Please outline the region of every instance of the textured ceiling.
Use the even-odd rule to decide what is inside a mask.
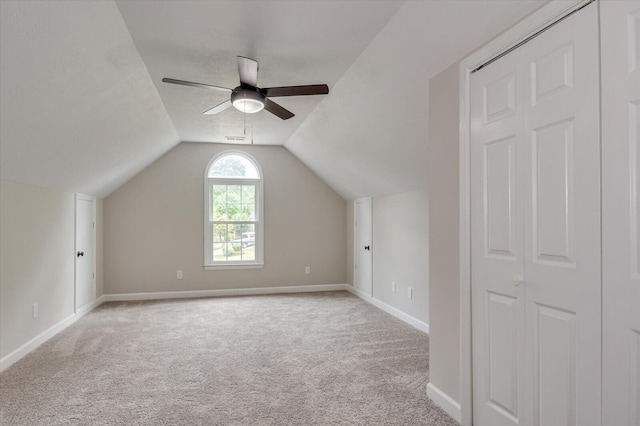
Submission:
[[[228,99],[230,95],[202,89],[165,84],[160,79],[167,77],[233,88],[239,85],[236,55],[247,56],[259,61],[258,86],[265,87],[327,83],[331,89],[343,74],[402,4],[397,1],[226,1],[166,1],[160,2],[121,0],[117,4],[177,131],[182,141],[199,142],[227,142],[227,136],[247,136],[246,141],[261,144],[282,145],[325,96],[280,97],[272,99],[297,115],[286,122],[265,111],[246,115],[232,108],[213,116],[203,116],[202,112]]]
[[[0,178],[104,197],[181,141],[224,142],[228,136],[252,135],[256,144],[283,144],[345,198],[396,193],[426,187],[428,79],[539,7],[545,0],[465,1],[242,1],[61,1],[1,1],[0,11]],[[260,62],[259,83],[260,87],[328,83],[330,95],[276,99],[297,116],[284,122],[266,112],[245,116],[231,108],[217,116],[203,116],[201,112],[226,99],[225,95],[194,88],[161,84],[162,76],[232,87],[238,85],[236,55],[250,56]]]
[[[0,5],[0,177],[19,182],[100,196],[105,196],[136,174],[180,141],[117,8],[113,1],[2,1]]]

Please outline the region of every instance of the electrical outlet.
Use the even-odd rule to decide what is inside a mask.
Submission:
[[[408,297],[409,299],[413,299],[413,289],[410,287],[408,287]]]
[[[36,302],[37,303],[33,303],[32,310],[32,315],[34,319],[38,316],[38,303]]]
[[[183,271],[181,270],[177,270],[177,279],[183,279]]]
[[[309,266],[306,266],[305,269],[305,274],[308,275],[311,273],[311,270]]]
[[[392,292],[394,292],[395,294],[396,290],[396,282],[394,281],[392,281]]]

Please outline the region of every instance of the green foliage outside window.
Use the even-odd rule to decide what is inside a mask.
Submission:
[[[215,162],[212,166],[210,170],[210,175],[218,177],[242,177],[246,176],[246,167],[242,162],[239,156],[235,155],[228,155],[221,158]]]

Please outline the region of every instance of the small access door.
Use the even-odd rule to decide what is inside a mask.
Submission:
[[[76,311],[80,308],[89,303],[94,301],[96,296],[95,279],[95,198],[79,194],[76,194],[75,213],[75,307]]]
[[[356,291],[368,297],[372,297],[372,202],[371,198],[357,199],[354,204],[354,280]]]

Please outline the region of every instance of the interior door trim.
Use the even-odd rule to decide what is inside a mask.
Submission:
[[[594,0],[552,0],[552,1],[461,61],[459,67],[460,108],[459,115],[459,254],[460,298],[459,302],[460,312],[460,388],[461,426],[471,426],[473,421],[472,368],[471,300],[471,232],[470,151],[470,130],[469,126],[470,112],[470,77],[473,70],[504,53],[515,46],[521,44],[551,25],[587,5]]]

